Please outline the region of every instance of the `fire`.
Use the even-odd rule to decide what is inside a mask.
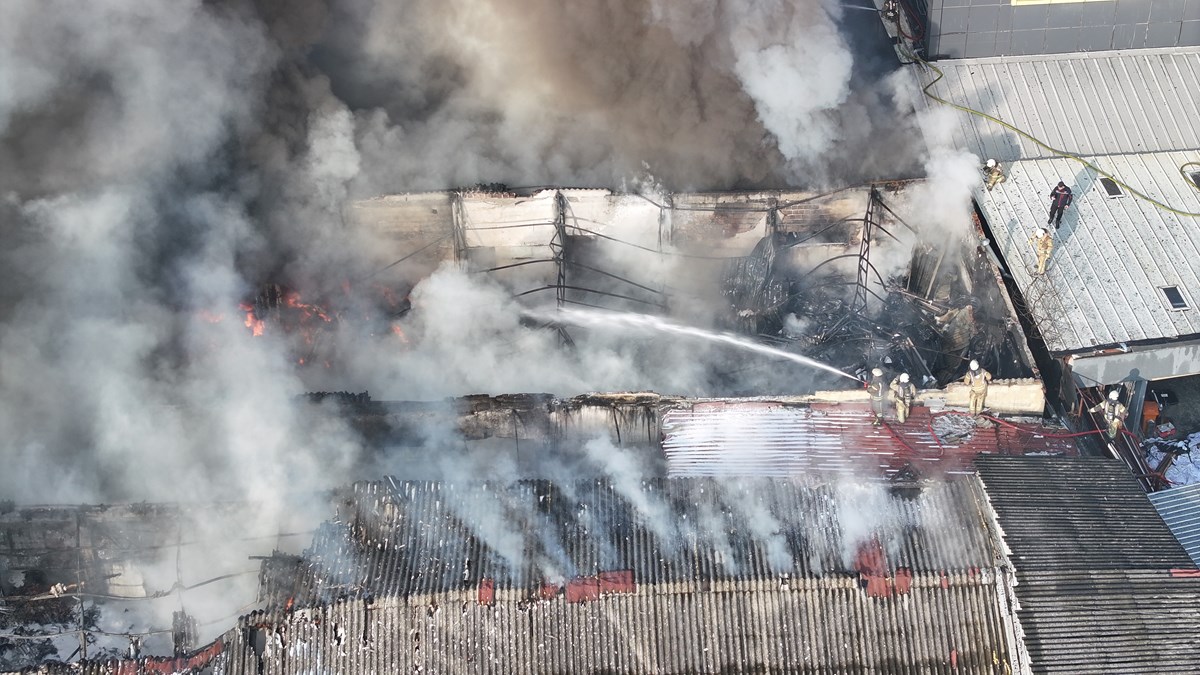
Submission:
[[[392,324],[391,329],[394,334],[405,344],[410,344],[409,340],[404,332],[401,327],[397,324]]]
[[[205,309],[201,309],[198,313],[198,317],[205,322],[213,324],[219,323],[224,319],[224,315],[220,313]]]
[[[257,318],[253,305],[242,303],[238,307],[245,312],[245,319],[244,324],[251,332],[253,336],[258,337],[263,336],[264,324],[263,320]]]
[[[316,305],[301,302],[299,293],[291,292],[285,296],[285,303],[287,307],[300,310],[302,312],[304,319],[316,317],[327,323],[333,321],[322,308]]]
[[[375,289],[393,311],[399,308],[402,304],[402,300],[393,289],[377,283],[374,287]]]

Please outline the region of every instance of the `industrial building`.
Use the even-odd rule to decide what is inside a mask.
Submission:
[[[918,9],[907,3],[879,3],[921,109],[949,111],[955,119],[954,146],[979,158],[998,162],[1003,178],[990,189],[979,188],[975,198],[979,219],[1004,274],[1058,410],[1084,427],[1106,425],[1100,415],[1087,412],[1115,388],[1126,411],[1125,432],[1108,444],[1108,451],[1123,458],[1151,491],[1197,479],[1190,453],[1200,440],[1196,376],[1200,371],[1200,324],[1195,303],[1200,255],[1200,136],[1188,113],[1196,107],[1200,82],[1199,15],[1194,3],[1127,0],[1080,3],[1016,2],[933,3]],[[1039,274],[1033,236],[1039,226],[1049,229],[1054,245],[1044,274]],[[1073,197],[1060,223],[1049,221],[1052,191],[1061,180]]]
[[[404,474],[358,482],[327,494],[328,509],[300,552],[284,553],[279,533],[253,533],[255,589],[242,610],[197,631],[196,616],[180,611],[168,625],[113,624],[114,608],[183,594],[189,527],[234,531],[247,510],[228,506],[213,517],[148,506],[7,509],[0,517],[0,569],[7,610],[49,612],[0,637],[0,647],[43,641],[49,626],[60,658],[36,666],[46,673],[670,673],[1135,673],[1200,671],[1200,580],[1196,544],[1200,492],[1166,488],[1169,463],[1149,462],[1142,443],[1157,381],[1200,374],[1200,270],[1200,134],[1190,120],[1200,86],[1200,15],[1187,3],[1166,0],[877,2],[923,107],[956,110],[955,148],[999,163],[1005,179],[974,194],[975,218],[936,224],[921,209],[922,180],[884,181],[822,193],[771,191],[692,194],[501,186],[381,197],[350,204],[345,220],[382,240],[394,319],[409,311],[407,291],[447,262],[497,282],[529,306],[688,317],[719,335],[746,335],[787,352],[813,356],[859,378],[875,365],[912,374],[921,387],[912,417],[875,423],[867,392],[847,378],[803,381],[779,371],[769,393],[740,391],[736,379],[710,398],[647,392],[479,395],[443,401],[376,402],[367,394],[316,394],[321,414],[337,414]],[[1045,274],[1038,274],[1030,237],[1048,216],[1049,192],[1060,179],[1074,191]],[[285,289],[272,286],[247,302],[247,326],[286,327]],[[964,365],[975,357],[994,373],[986,415],[968,416]],[[1103,441],[1103,420],[1084,411],[1114,388],[1129,411],[1128,433]],[[569,344],[583,328],[533,312],[525,319]],[[461,473],[449,481],[424,460],[434,455]],[[175,577],[152,575],[174,553]]]
[[[335,515],[320,527],[303,555],[271,555],[259,572],[262,606],[212,642],[173,657],[148,656],[44,667],[42,672],[123,673],[177,672],[272,673],[311,669],[339,673],[428,672],[622,673],[851,672],[1077,673],[1186,672],[1200,668],[1200,647],[1191,628],[1200,617],[1200,574],[1120,461],[1091,458],[980,455],[973,472],[907,486],[835,474],[746,478],[661,478],[630,476],[462,485],[388,479],[357,484],[332,496]]]

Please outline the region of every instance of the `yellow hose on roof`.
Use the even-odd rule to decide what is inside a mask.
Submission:
[[[944,72],[936,66],[926,61],[918,55],[902,46],[903,51],[912,61],[922,64],[937,73],[937,77],[922,89],[923,94],[933,100],[963,112],[984,118],[1013,132],[1054,154],[1073,160],[1094,171],[1101,176],[1108,178],[1132,195],[1161,209],[1184,217],[1200,217],[1200,212],[1192,212],[1172,207],[1136,189],[1109,172],[1105,171],[1086,159],[1072,152],[1053,147],[1031,134],[1001,119],[987,113],[954,103],[930,92],[931,88],[945,77]],[[1194,189],[1200,190],[1199,186],[1191,180],[1186,171],[1186,167],[1193,166],[1200,167],[1200,162],[1187,162],[1178,168],[1183,179]]]

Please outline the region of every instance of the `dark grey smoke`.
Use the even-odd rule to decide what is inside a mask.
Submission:
[[[355,437],[334,424],[317,427],[292,401],[306,387],[294,370],[295,346],[285,338],[248,339],[237,307],[269,281],[327,296],[380,266],[376,247],[345,227],[341,215],[346,199],[380,193],[497,181],[513,184],[619,185],[653,176],[672,189],[802,184],[857,180],[882,170],[862,144],[891,103],[875,84],[884,69],[855,67],[856,34],[838,31],[842,13],[836,2],[615,0],[567,5],[549,0],[271,1],[184,2],[11,0],[0,33],[0,229],[5,245],[0,256],[0,423],[8,461],[0,489],[19,500],[173,498],[184,495],[229,497],[272,493],[275,484],[341,479],[357,459]],[[472,387],[471,374],[512,372],[520,388],[589,388],[585,373],[599,373],[591,384],[651,385],[627,349],[600,349],[591,358],[591,368],[563,377],[550,357],[540,372],[513,361],[513,338],[457,351],[452,331],[425,331],[445,336],[421,368],[396,371],[421,380],[393,379],[388,394],[445,392],[447,371],[461,376],[451,386]],[[659,383],[676,391],[707,381],[695,353]],[[501,331],[475,325],[475,339],[487,341]],[[535,355],[555,341],[528,335]],[[363,383],[333,376],[330,383],[350,390]]]
[[[525,327],[507,288],[443,267],[411,294],[410,348],[401,349],[384,321],[381,335],[346,336],[332,327],[313,344],[279,331],[252,338],[240,308],[272,282],[322,300],[337,299],[338,312],[377,320],[393,310],[361,295],[395,252],[342,220],[348,199],[498,181],[509,185],[660,186],[668,190],[839,185],[911,172],[918,155],[891,138],[908,138],[883,79],[891,69],[874,16],[845,16],[833,0],[605,0],[572,4],[551,0],[4,0],[0,28],[0,502],[257,501],[256,517],[267,533],[298,513],[292,497],[379,472],[366,459],[361,440],[336,414],[317,415],[296,398],[315,384],[394,398],[429,398],[478,392],[547,391],[570,394],[614,387],[700,394],[712,391],[714,364],[729,355],[637,337],[581,338],[574,353],[561,350],[556,334]],[[253,598],[247,583],[240,594],[215,585],[188,601],[204,621],[221,619]],[[196,570],[241,571],[247,551],[215,543],[188,560]],[[618,485],[634,485],[641,470],[596,441],[588,451]],[[303,369],[295,362],[331,346],[342,350],[344,369]],[[452,429],[428,434],[452,445]]]

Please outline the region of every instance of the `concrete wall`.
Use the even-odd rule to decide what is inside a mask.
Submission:
[[[1012,5],[1011,0],[929,0],[929,26],[927,32],[927,54],[937,58],[969,58],[995,56],[1045,54],[1160,47],[1200,46],[1200,0],[1099,0]]]
[[[1192,341],[1151,347],[1135,348],[1130,351],[1068,357],[1068,364],[1073,372],[1084,377],[1088,383],[1115,384],[1119,382],[1142,379],[1153,380],[1187,376],[1200,374],[1200,342]]]
[[[1041,415],[1045,407],[1044,389],[1040,381],[1033,379],[994,380],[989,388],[986,404],[989,409],[997,413],[1028,415]],[[953,383],[942,389],[919,390],[916,404],[936,409],[948,407],[969,408],[969,386],[961,383]],[[861,388],[852,390],[817,392],[811,396],[795,397],[786,397],[778,400],[802,402],[832,402],[869,401],[869,394]]]

